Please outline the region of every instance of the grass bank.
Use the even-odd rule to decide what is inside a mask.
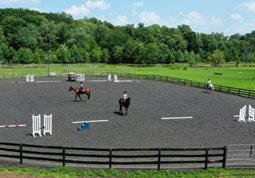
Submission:
[[[177,171],[121,171],[114,169],[107,169],[89,170],[85,170],[61,167],[52,169],[33,168],[5,167],[0,167],[0,176],[19,177],[31,177],[35,178],[40,177],[55,178],[96,178],[102,178],[100,177],[109,178],[199,178],[241,178],[239,177],[251,178],[255,177],[255,170],[235,170],[213,169],[197,171],[187,171],[183,172]]]

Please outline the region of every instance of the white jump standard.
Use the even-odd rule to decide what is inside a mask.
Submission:
[[[112,81],[112,77],[111,74],[109,74],[107,80],[108,81]]]
[[[43,131],[43,135],[46,135],[48,132],[51,136],[52,134],[52,114],[48,115],[44,114],[44,120]]]
[[[33,137],[35,137],[37,133],[40,137],[42,136],[41,133],[41,115],[39,114],[38,116],[32,115],[32,133]]]
[[[43,132],[43,135],[46,135],[48,132],[51,136],[52,134],[52,114],[48,115],[44,114],[43,128],[42,126],[41,128],[41,115],[39,114],[38,116],[32,115],[32,133],[33,137],[35,137],[37,133],[41,138]]]
[[[85,74],[78,74],[76,78],[76,81],[83,82],[84,81],[85,83]]]
[[[27,75],[26,76],[26,82],[34,82],[34,75],[29,74]]]
[[[164,117],[160,119],[165,120],[175,120],[188,119],[193,119],[193,117],[191,116],[183,116],[181,117]]]
[[[239,110],[239,115],[235,115],[232,117],[238,117],[237,121],[242,122],[246,122],[246,117],[247,119],[247,121],[250,122],[255,122],[255,109],[251,107],[251,105],[249,105],[249,107],[247,108],[247,105],[246,105]],[[248,109],[248,115],[247,112],[246,114],[247,110]]]
[[[252,105],[249,105],[248,116],[248,122],[255,122],[255,109],[250,106]]]

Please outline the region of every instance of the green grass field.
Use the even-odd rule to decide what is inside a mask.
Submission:
[[[73,64],[73,65],[49,65],[49,71],[55,72],[62,75],[71,72],[99,75],[106,75],[110,73],[135,74],[160,75],[165,76],[169,76],[178,78],[187,79],[200,82],[207,82],[208,78],[210,78],[214,84],[226,86],[246,89],[255,90],[255,67],[222,67],[218,68],[204,67],[200,67],[188,68],[186,64],[182,64],[171,66],[137,67],[126,65],[115,65],[93,64],[81,64],[77,65]],[[4,68],[0,69],[0,79],[4,74],[6,78],[7,77],[15,77],[26,74],[45,75],[46,77],[48,70],[48,65],[36,65],[34,66],[13,66],[8,68]]]
[[[27,176],[34,177],[61,178],[97,178],[101,177],[110,178],[255,178],[255,170],[234,170],[214,169],[210,169],[206,171],[205,170],[197,171],[187,171],[183,172],[177,171],[121,171],[114,169],[107,169],[89,170],[85,170],[61,167],[52,169],[32,168],[2,167],[0,167],[0,176],[5,177],[12,175],[12,177]]]

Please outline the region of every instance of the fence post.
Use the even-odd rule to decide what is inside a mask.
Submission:
[[[63,147],[62,150],[62,165],[64,168],[66,161],[66,154],[65,147]]]
[[[160,170],[161,156],[161,148],[159,148],[158,151],[158,165],[157,170]]]
[[[208,148],[205,148],[205,154],[206,152],[205,157],[205,165],[204,169],[207,170],[208,166]]]
[[[23,145],[21,143],[19,147],[20,151],[20,164],[24,163],[23,162]]]
[[[226,165],[227,155],[227,148],[228,147],[224,146],[223,151],[223,164],[222,166],[225,170],[226,169]]]
[[[250,152],[250,157],[252,157],[253,145],[251,145]]]
[[[109,149],[109,168],[112,168],[112,149]]]

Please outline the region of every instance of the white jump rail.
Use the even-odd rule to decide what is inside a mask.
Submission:
[[[163,117],[160,119],[165,120],[175,120],[188,119],[193,119],[193,117],[191,116],[183,116],[181,117]]]
[[[37,83],[59,83],[63,81],[58,80],[40,80],[38,81],[34,81]]]
[[[104,122],[108,122],[108,120],[91,120],[87,121],[76,121],[72,122],[72,124],[76,124],[85,123],[93,123]]]
[[[12,128],[21,127],[25,127],[28,125],[24,124],[17,124],[13,125],[0,125],[0,128]]]

